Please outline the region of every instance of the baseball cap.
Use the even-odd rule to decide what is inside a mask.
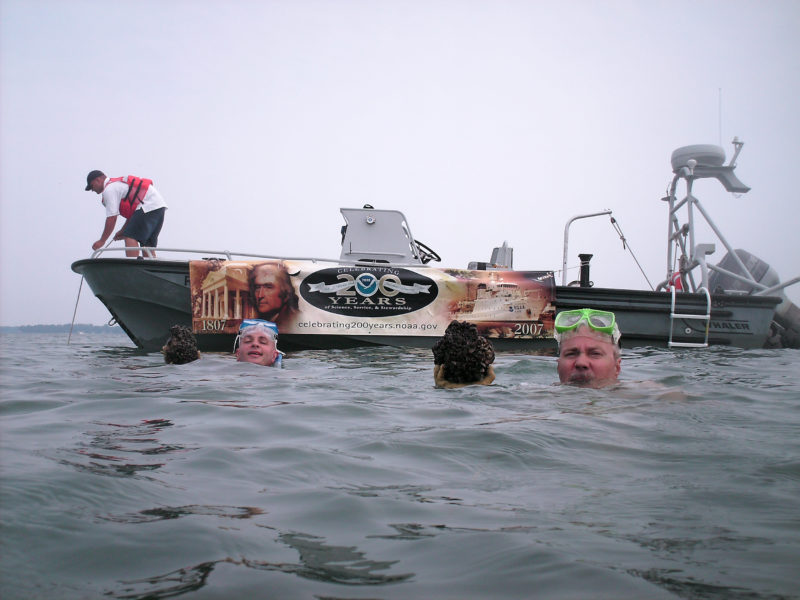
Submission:
[[[98,177],[103,176],[104,178],[105,174],[99,170],[91,170],[87,176],[87,184],[85,190],[88,191],[90,190],[90,185],[91,181]]]

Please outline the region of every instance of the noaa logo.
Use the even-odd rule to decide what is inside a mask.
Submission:
[[[379,280],[371,273],[361,273],[355,280],[356,291],[362,296],[369,297],[375,294],[378,290]]]
[[[391,267],[355,267],[343,266],[323,269],[312,273],[305,277],[299,286],[301,296],[313,306],[334,314],[363,317],[387,317],[412,312],[431,304],[438,296],[438,288],[435,281],[411,270]]]

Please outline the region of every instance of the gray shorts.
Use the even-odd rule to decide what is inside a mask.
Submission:
[[[165,207],[163,207],[146,213],[140,209],[135,210],[133,214],[126,222],[123,228],[122,232],[125,237],[133,238],[143,246],[150,247],[157,247],[158,237],[164,221]]]

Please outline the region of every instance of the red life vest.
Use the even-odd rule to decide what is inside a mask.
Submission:
[[[674,273],[670,279],[669,283],[667,286],[668,291],[673,288],[677,291],[683,291],[683,286],[682,279],[680,271]]]
[[[134,212],[142,202],[150,186],[153,184],[152,180],[146,179],[131,175],[124,177],[110,178],[107,185],[114,182],[121,182],[128,185],[128,193],[120,200],[119,211],[120,215],[127,219],[131,217]]]

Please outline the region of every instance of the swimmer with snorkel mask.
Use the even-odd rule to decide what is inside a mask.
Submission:
[[[555,338],[559,345],[558,366],[558,374],[561,383],[582,387],[601,388],[616,384],[621,368],[620,332],[613,312],[585,308],[576,310],[563,311],[557,314],[554,325],[555,331]]]
[[[278,331],[277,325],[273,322],[260,319],[246,319],[241,322],[238,334],[234,342],[234,352],[238,362],[247,362],[264,366],[282,367],[282,352],[277,349]]]

